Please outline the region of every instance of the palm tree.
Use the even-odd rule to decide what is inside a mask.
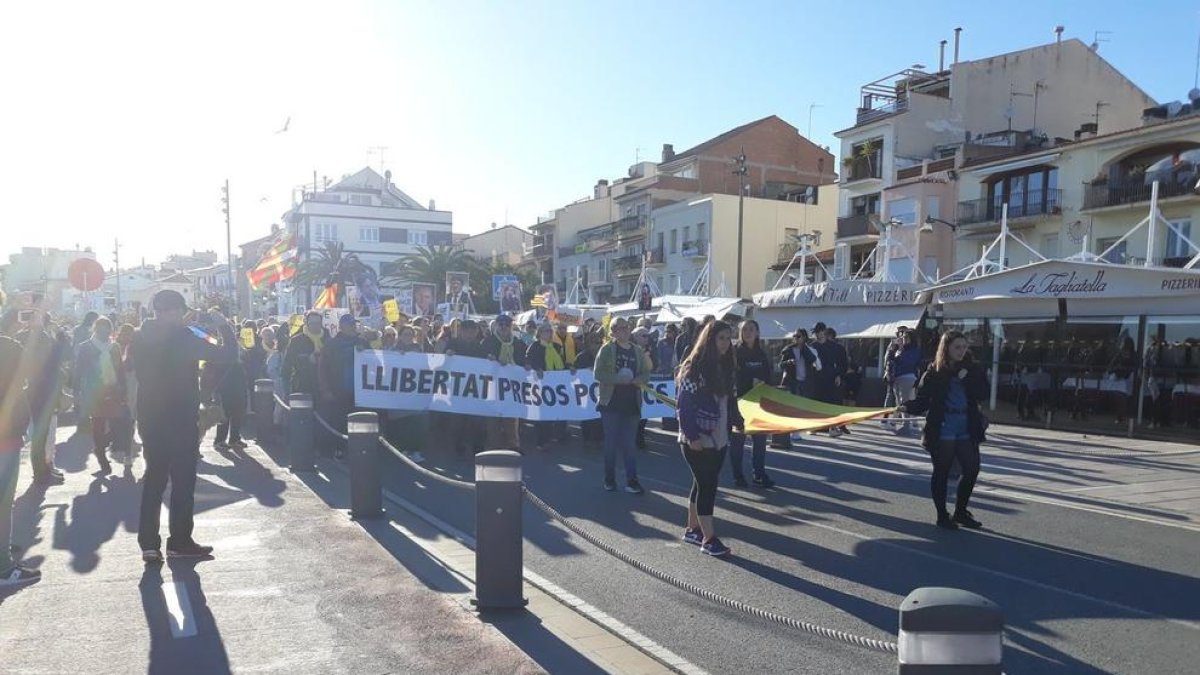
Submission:
[[[297,287],[316,286],[323,286],[336,276],[337,280],[343,283],[350,282],[365,275],[375,276],[374,270],[368,265],[364,263],[354,254],[346,254],[342,242],[324,242],[323,247],[314,251],[315,255],[299,264],[294,281]]]
[[[404,254],[395,261],[395,273],[385,278],[409,282],[436,283],[439,287],[445,283],[446,272],[472,272],[473,261],[463,250],[448,246],[417,246],[415,253]]]

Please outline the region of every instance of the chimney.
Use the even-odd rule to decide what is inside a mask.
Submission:
[[[600,199],[609,196],[609,183],[607,179],[599,179],[594,188],[594,199]]]
[[[1065,29],[1063,25],[1057,25],[1054,30],[1056,37],[1056,45],[1061,46],[1062,34]]]
[[[675,156],[675,152],[673,148],[673,144],[663,144],[662,151],[662,162],[665,163],[673,160]]]
[[[939,64],[938,71],[939,73],[944,71],[945,50],[948,41],[944,39],[940,41],[939,52]]]
[[[430,199],[428,205],[428,210],[432,211],[436,211],[436,203],[434,199]]]
[[[385,170],[384,176],[386,185],[390,185],[392,181],[392,172],[389,170]]]
[[[953,64],[955,65],[959,62],[959,58],[960,36],[963,29],[957,26],[954,30],[954,37]]]

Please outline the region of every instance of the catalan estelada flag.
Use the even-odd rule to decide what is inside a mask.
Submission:
[[[830,404],[790,394],[765,384],[759,384],[738,400],[739,410],[744,419],[746,433],[785,433],[826,430],[833,427],[865,421],[895,412],[893,408],[862,408]],[[660,401],[675,408],[676,400],[662,394],[650,387],[643,386],[644,390]]]
[[[338,288],[338,284],[334,283],[325,287],[314,303],[313,309],[329,309],[337,307]]]
[[[299,251],[293,235],[285,233],[264,255],[258,262],[253,270],[247,273],[250,285],[257,290],[275,283],[291,279],[296,274]]]

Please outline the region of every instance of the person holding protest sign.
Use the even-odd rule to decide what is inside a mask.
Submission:
[[[595,361],[603,342],[602,332],[598,330],[584,332],[582,340],[582,348],[576,358],[575,365],[576,369],[594,369]],[[580,421],[580,430],[582,439],[585,445],[600,443],[603,437],[602,430],[602,422],[598,419]]]
[[[469,450],[472,455],[484,450],[485,436],[484,418],[474,415],[453,415],[453,433],[456,456],[463,459]],[[451,339],[445,352],[447,356],[462,356],[478,358],[488,358],[483,346],[479,326],[474,320],[468,319],[461,322],[458,327],[457,336]]]
[[[536,371],[539,378],[543,378],[546,371],[558,371],[567,369],[569,363],[562,345],[555,341],[554,328],[548,323],[544,323],[537,328],[536,341],[529,346],[526,353],[526,366]],[[542,421],[535,424],[537,450],[544,451],[547,443],[552,440],[565,440],[567,436],[566,422],[560,421]],[[574,373],[574,366],[569,367]]]
[[[496,330],[483,341],[483,350],[489,360],[497,361],[502,365],[514,365],[526,367],[526,353],[527,349],[513,333],[513,318],[508,315],[499,315],[496,320]],[[520,445],[518,420],[514,418],[489,417],[487,421],[487,446],[492,449],[506,449],[519,451]]]
[[[284,354],[282,375],[289,394],[304,393],[316,396],[318,388],[318,369],[317,365],[320,352],[327,338],[322,319],[322,314],[316,310],[305,313],[303,326],[300,332],[291,336]]]
[[[731,551],[717,538],[714,528],[713,512],[720,470],[729,446],[731,428],[740,429],[744,424],[736,404],[737,363],[732,346],[732,328],[723,321],[714,321],[705,325],[690,353],[680,367],[677,377],[677,414],[680,430],[678,440],[683,456],[693,474],[693,483],[689,496],[687,523],[683,538],[685,542],[700,546],[703,553],[717,557],[729,555]]]
[[[638,480],[634,449],[641,412],[642,398],[641,386],[647,384],[652,369],[649,358],[631,339],[631,324],[624,317],[613,319],[609,327],[612,339],[600,348],[596,358],[594,376],[599,388],[597,409],[600,413],[604,436],[605,471],[604,488],[608,491],[615,491],[615,464],[618,453],[623,456],[626,481],[626,493],[645,494]]]

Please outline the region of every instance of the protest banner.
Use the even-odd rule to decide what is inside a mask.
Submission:
[[[539,421],[581,421],[599,418],[596,409],[599,386],[595,381],[591,370],[545,372],[541,379],[536,372],[517,366],[503,366],[493,361],[471,357],[369,350],[356,353],[355,366],[355,405],[364,408],[447,412],[481,416],[515,418]],[[673,417],[675,413],[672,407],[644,389],[642,415],[646,418]],[[663,397],[674,398],[675,388],[673,380],[652,380],[648,386]]]

